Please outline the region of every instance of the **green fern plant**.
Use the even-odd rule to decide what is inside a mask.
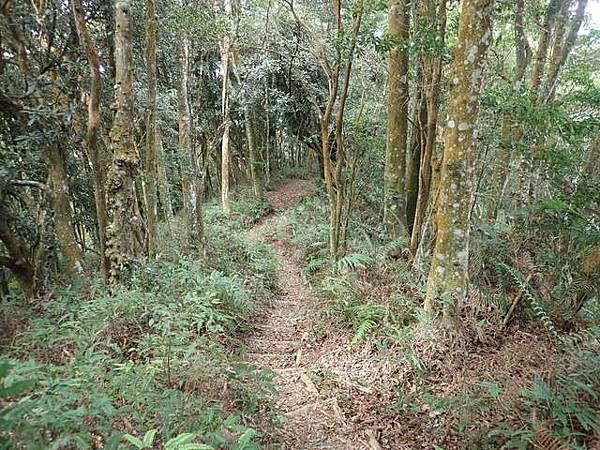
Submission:
[[[375,259],[365,254],[359,253],[351,253],[341,258],[335,263],[334,268],[337,273],[347,270],[354,271],[360,268],[367,268],[373,266],[375,262]]]
[[[164,445],[164,450],[214,450],[214,448],[210,446],[202,444],[193,443],[189,442],[197,436],[192,433],[183,433],[169,440]],[[145,434],[142,440],[130,434],[123,435],[123,439],[127,441],[137,449],[139,450],[148,449],[152,449],[155,436],[158,430],[152,429],[145,433]]]
[[[546,305],[531,285],[516,268],[513,267],[496,258],[495,262],[515,283],[528,301],[532,310],[536,316],[542,323],[546,329],[554,338],[558,339],[559,335]]]

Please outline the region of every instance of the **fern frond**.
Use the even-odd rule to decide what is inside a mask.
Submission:
[[[360,268],[367,268],[372,266],[375,262],[374,258],[364,254],[360,253],[353,253],[345,256],[339,259],[336,263],[334,268],[336,272],[340,272],[345,270],[349,270],[353,271]]]
[[[545,304],[535,290],[531,285],[516,268],[510,266],[497,258],[496,263],[515,283],[528,301],[534,313],[542,323],[546,329],[553,337],[558,339],[558,332]]]

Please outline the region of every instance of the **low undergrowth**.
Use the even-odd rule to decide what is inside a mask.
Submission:
[[[314,195],[288,213],[279,230],[282,236],[291,236],[315,295],[325,300],[321,318],[315,321],[315,332],[330,336],[319,345],[339,346],[339,335],[345,336],[345,350],[335,349],[334,353],[346,352],[356,367],[370,365],[355,355],[380,363],[375,373],[355,374],[369,380],[369,389],[359,386],[340,388],[337,374],[315,373],[320,388],[336,393],[339,404],[358,426],[377,430],[380,443],[384,448],[404,448],[408,436],[423,447],[441,449],[462,449],[591,448],[599,444],[600,376],[597,368],[600,351],[597,299],[593,294],[570,315],[568,325],[563,322],[565,301],[546,302],[530,280],[513,267],[487,266],[473,272],[471,299],[461,309],[461,337],[445,339],[425,315],[421,306],[425,288],[422,280],[406,259],[389,259],[387,247],[399,244],[385,242],[376,208],[361,208],[352,225],[346,254],[335,263],[330,262],[327,251],[327,212],[325,199]],[[476,244],[490,237],[489,229],[482,234],[475,230],[473,263],[493,257],[497,262],[502,255],[498,246],[483,248]],[[489,282],[501,272],[502,286]],[[337,336],[331,336],[331,326],[337,327]],[[509,313],[510,305],[516,301],[518,306]],[[559,296],[560,285],[552,294]]]
[[[0,315],[10,334],[1,339],[3,358],[0,365],[0,448],[50,449],[55,448],[217,448],[246,449],[259,448],[261,430],[276,421],[266,397],[272,389],[271,376],[241,362],[236,337],[247,328],[257,304],[272,296],[276,263],[267,245],[245,239],[245,225],[264,211],[264,206],[244,201],[243,197],[234,206],[235,219],[227,221],[216,204],[206,207],[206,245],[195,245],[187,241],[183,225],[176,220],[162,231],[162,248],[155,260],[145,262],[131,275],[122,289],[106,289],[98,281],[55,289],[46,297],[28,302],[15,294],[0,304]],[[11,322],[12,311],[20,311],[17,324]]]

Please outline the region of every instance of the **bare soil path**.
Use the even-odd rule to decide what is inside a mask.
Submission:
[[[269,240],[280,263],[278,282],[280,294],[259,315],[256,328],[245,340],[249,362],[261,369],[268,369],[274,372],[277,394],[275,398],[276,410],[283,419],[282,426],[272,438],[287,450],[323,449],[340,450],[359,450],[366,447],[345,421],[335,398],[319,391],[309,376],[309,362],[315,359],[311,354],[317,351],[314,345],[308,345],[310,330],[306,328],[307,320],[314,311],[307,283],[301,274],[290,244],[283,239]],[[291,180],[268,194],[268,199],[276,212],[258,222],[249,232],[249,238],[258,239],[272,229],[286,210],[314,192],[314,182],[309,180]]]

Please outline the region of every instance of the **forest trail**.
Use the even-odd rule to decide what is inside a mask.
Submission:
[[[283,444],[283,448],[291,450],[318,449],[345,450],[362,448],[357,436],[352,436],[352,430],[345,422],[335,397],[328,398],[325,393],[319,392],[309,376],[309,361],[313,360],[311,353],[315,351],[307,344],[310,331],[307,326],[307,319],[314,313],[307,282],[301,274],[291,246],[285,238],[268,239],[279,262],[278,278],[279,294],[258,316],[256,329],[245,340],[249,362],[261,369],[272,370],[275,375],[274,382],[277,393],[275,397],[276,410],[282,419],[282,426],[274,437],[277,442]],[[255,224],[249,232],[249,239],[259,239],[270,231],[286,210],[314,192],[314,182],[307,180],[291,180],[268,194],[268,199],[275,212]]]

